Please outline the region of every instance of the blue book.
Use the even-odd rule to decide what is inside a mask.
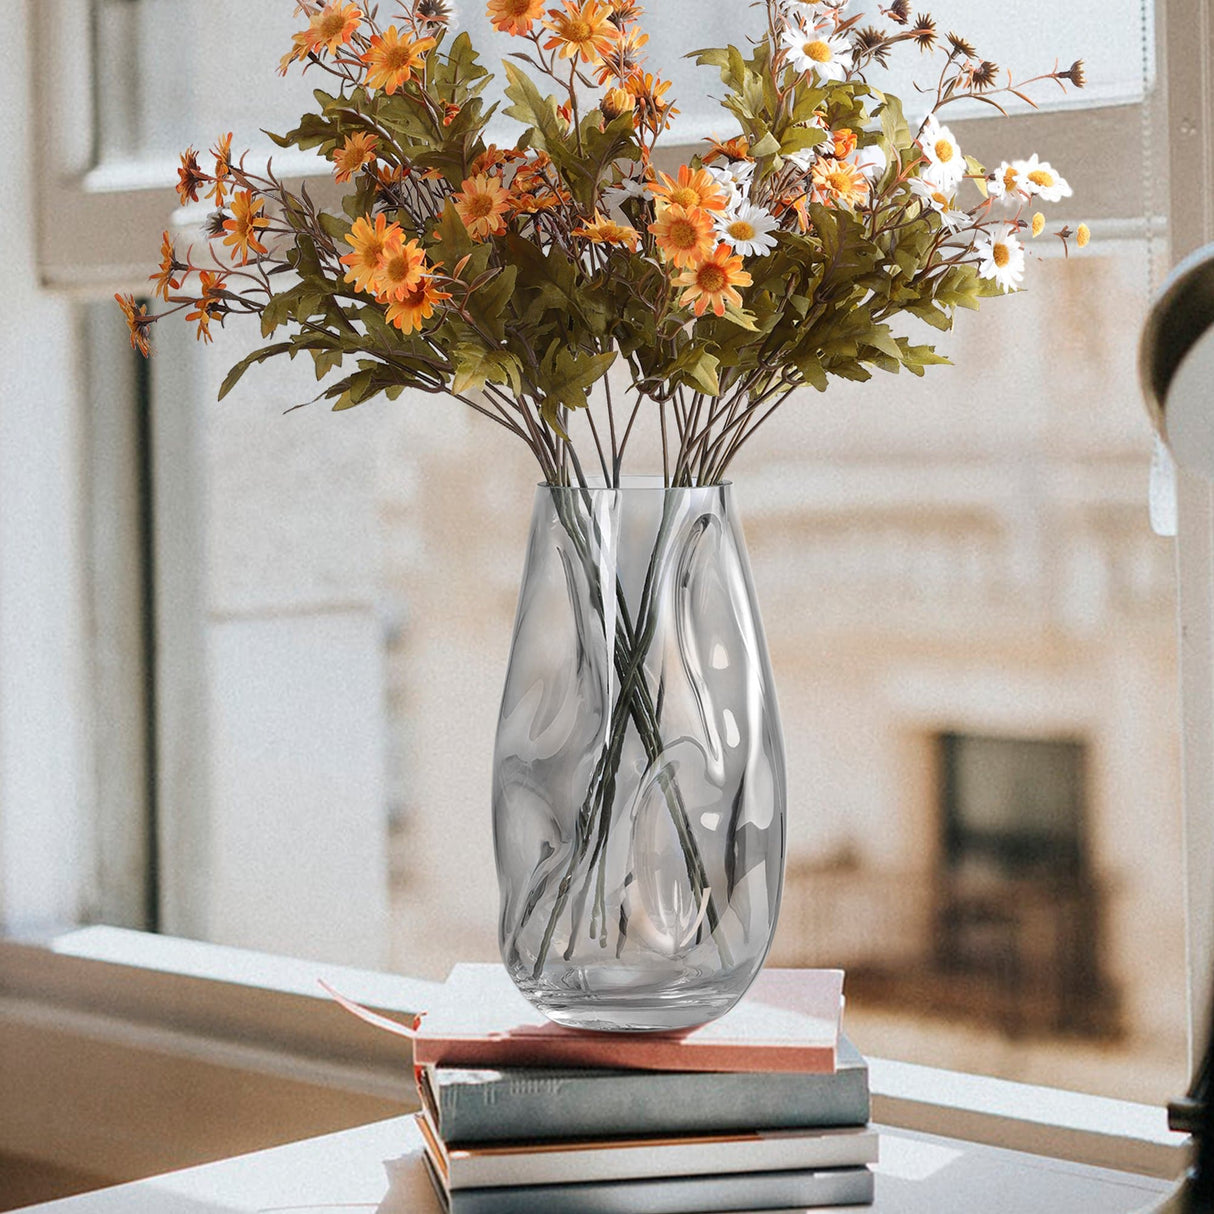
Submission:
[[[834,1073],[727,1073],[545,1068],[470,1069],[428,1064],[417,1071],[420,1100],[443,1141],[452,1144],[657,1135],[708,1134],[732,1131],[823,1128],[865,1125],[870,1115],[868,1072],[864,1059],[846,1037],[840,1034]]]

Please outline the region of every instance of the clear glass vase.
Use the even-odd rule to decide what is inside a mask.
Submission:
[[[780,721],[747,555],[728,485],[667,489],[658,481],[632,481],[617,489],[538,487],[496,740],[493,793],[494,838],[501,897],[499,939],[503,960],[516,985],[549,1019],[575,1027],[611,1030],[673,1030],[707,1022],[725,1012],[742,996],[760,969],[774,933],[783,880],[786,831],[785,767]]]

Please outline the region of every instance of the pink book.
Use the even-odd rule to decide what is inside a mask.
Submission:
[[[463,965],[454,967],[439,1002],[409,1027],[358,1007],[331,991],[347,1009],[376,1025],[412,1038],[415,1066],[429,1064],[481,1068],[529,1066],[550,1067],[595,1067],[648,1070],[754,1072],[833,1072],[842,1005],[843,972],[836,969],[763,969],[743,999],[722,1017],[698,1028],[670,1033],[623,1033],[577,1030],[553,1024],[525,1000],[501,965]]]

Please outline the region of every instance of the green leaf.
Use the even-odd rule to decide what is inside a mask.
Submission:
[[[781,152],[781,142],[773,135],[771,131],[767,131],[750,149],[751,155],[757,158],[771,156]]]
[[[900,151],[912,146],[913,139],[903,113],[901,102],[896,96],[872,89],[872,94],[880,103],[878,111],[883,134],[888,142]]]
[[[537,87],[523,71],[509,61],[503,61],[503,67],[509,83],[504,93],[514,104],[504,111],[508,115],[515,118],[533,131],[532,139],[535,146],[548,152],[558,163],[565,158],[561,155],[565,147],[565,133],[557,115],[557,103],[554,97],[542,97]]]
[[[488,349],[469,342],[457,344],[452,351],[452,360],[455,365],[455,375],[451,384],[451,392],[458,395],[484,388],[487,383],[508,384],[516,396],[521,394],[521,364],[515,355],[504,349]]]
[[[258,350],[244,357],[230,369],[224,379],[218,394],[218,400],[222,400],[239,381],[247,370],[253,365],[292,350],[292,342],[280,342]]]
[[[725,309],[725,317],[735,325],[750,332],[759,332],[760,330],[753,315],[730,302],[726,302]]]
[[[785,157],[817,145],[827,138],[829,133],[819,128],[793,127],[785,132],[779,144],[778,150],[780,155]]]
[[[670,378],[681,375],[705,393],[714,397],[720,395],[720,386],[718,373],[719,359],[701,346],[689,344],[679,355],[670,368]]]
[[[311,352],[314,363],[316,377],[318,381],[324,378],[328,373],[341,365],[343,358],[343,352],[339,349],[312,349]]]

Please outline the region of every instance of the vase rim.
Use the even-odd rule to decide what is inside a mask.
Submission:
[[[590,492],[594,493],[631,491],[654,492],[700,492],[721,489],[730,489],[733,481],[725,480],[702,485],[698,484],[674,486],[666,484],[663,477],[654,475],[621,477],[619,486],[608,486],[601,477],[591,477],[587,486],[575,485],[557,485],[547,482],[538,482],[537,489],[552,492],[575,493]]]

